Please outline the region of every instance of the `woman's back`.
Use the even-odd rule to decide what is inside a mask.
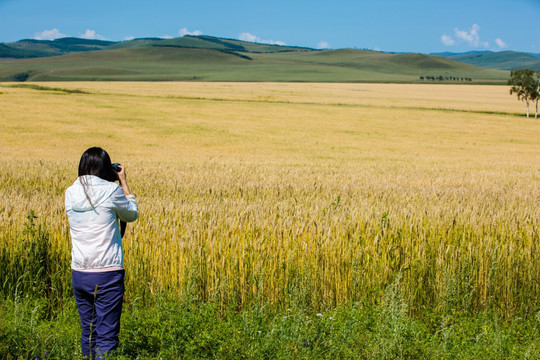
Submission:
[[[122,245],[118,219],[127,222],[136,221],[138,214],[137,202],[132,194],[126,196],[119,185],[92,175],[85,175],[78,178],[73,185],[66,190],[65,207],[69,222],[72,241],[72,270],[89,270],[102,269],[110,267],[123,267]]]

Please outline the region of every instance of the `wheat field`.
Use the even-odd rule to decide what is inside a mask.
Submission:
[[[507,86],[352,84],[256,83],[177,83],[64,82],[31,84],[0,84],[0,228],[0,256],[8,274],[27,255],[28,214],[32,209],[48,237],[48,253],[56,260],[48,266],[65,288],[69,287],[70,238],[63,203],[64,191],[76,178],[79,157],[89,146],[100,146],[127,168],[129,185],[139,201],[140,218],[128,227],[124,243],[128,296],[147,296],[167,290],[180,298],[190,291],[200,299],[241,306],[255,301],[285,306],[300,302],[318,310],[360,300],[381,301],[384,289],[398,278],[404,299],[413,311],[427,306],[464,308],[474,311],[492,307],[508,316],[538,309],[540,294],[540,209],[540,120],[523,117],[524,105],[508,94]],[[6,275],[3,283],[16,281]]]

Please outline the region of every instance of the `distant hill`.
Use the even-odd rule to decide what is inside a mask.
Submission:
[[[471,51],[469,52],[460,53],[450,52],[444,52],[434,53],[430,53],[430,55],[435,55],[449,58],[449,57],[461,55],[471,55],[487,53],[491,53],[491,51]]]
[[[118,42],[75,38],[64,38],[53,40],[31,40],[27,39],[12,43],[4,43],[0,44],[0,58],[29,58],[55,56],[78,52],[150,46],[167,46],[185,48],[200,48],[233,51],[263,53],[294,51],[313,51],[314,49],[302,47],[297,47],[273,45],[253,43],[230,39],[226,39],[207,36],[188,36],[173,39],[151,38],[144,38]]]
[[[527,68],[536,71],[540,71],[540,58],[537,54],[509,51],[500,52],[478,51],[477,52],[459,53],[440,53],[434,54],[452,59],[458,61],[477,66],[495,69],[508,70],[514,70]]]
[[[0,58],[28,58],[54,56],[67,54],[72,52],[91,51],[101,50],[116,43],[110,41],[94,40],[75,38],[63,38],[50,41],[48,40],[35,40],[27,39],[12,43],[4,43],[0,44]]]
[[[151,81],[282,81],[339,82],[425,82],[429,81],[446,82],[505,83],[509,76],[507,71],[482,68],[456,61],[447,57],[431,55],[407,53],[396,54],[354,49],[322,50],[300,47],[263,44],[206,36],[186,36],[173,39],[149,38],[118,42],[65,38],[52,41],[24,40],[14,43],[0,45],[0,81],[106,80],[121,81],[136,80]]]

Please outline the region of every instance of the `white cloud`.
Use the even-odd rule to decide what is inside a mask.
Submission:
[[[455,36],[459,39],[463,40],[471,44],[472,46],[473,44],[474,46],[475,40],[474,36],[466,31],[460,30],[456,28],[455,31]],[[476,40],[477,43],[479,41],[477,40]]]
[[[134,40],[135,37],[133,36],[127,36],[123,39],[126,41]]]
[[[317,45],[317,48],[320,49],[328,49],[330,48],[330,44],[328,42],[324,41],[320,41]]]
[[[276,45],[285,45],[287,44],[281,41],[268,40],[264,40],[252,34],[246,32],[239,34],[239,40],[258,43]]]
[[[258,38],[258,37],[249,33],[243,33],[239,35],[239,40],[250,42],[256,42],[261,39]]]
[[[449,35],[445,34],[441,36],[441,42],[447,46],[451,46],[456,44],[465,42],[470,46],[477,48],[481,47],[485,48],[489,48],[489,42],[481,41],[479,31],[481,27],[477,24],[473,24],[472,28],[468,31],[455,28],[453,37]],[[497,44],[499,44],[499,40],[503,44],[502,40],[497,39]]]
[[[474,24],[469,32],[456,28],[455,31],[455,37],[462,40],[466,42],[470,45],[477,48],[480,47],[489,47],[489,43],[480,41],[479,31],[480,29],[479,25],[475,24]]]
[[[455,44],[455,40],[450,36],[445,34],[446,35],[442,35],[441,38],[442,43],[447,46],[451,46]]]
[[[185,27],[181,29],[180,29],[178,33],[179,35],[183,37],[183,36],[188,35],[197,36],[202,35],[202,32],[200,30],[190,31]]]
[[[87,29],[84,34],[79,35],[80,38],[86,39],[105,40],[109,40],[107,39],[101,35],[96,33],[96,31],[94,30]]]
[[[507,45],[502,39],[498,38],[495,41],[497,45],[500,49],[503,49],[507,47]]]
[[[34,34],[34,39],[39,40],[52,40],[65,37],[68,37],[68,35],[62,33],[56,28],[55,28],[48,30],[44,30],[43,32],[37,33]]]

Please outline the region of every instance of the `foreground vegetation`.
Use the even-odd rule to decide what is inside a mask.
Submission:
[[[160,294],[144,301],[139,297],[124,303],[119,348],[114,358],[126,359],[329,359],[537,359],[540,352],[540,317],[517,317],[509,321],[489,312],[465,313],[458,310],[450,313],[427,311],[420,317],[410,316],[407,305],[400,294],[398,282],[388,288],[381,304],[358,302],[338,306],[326,312],[316,313],[311,309],[295,307],[280,309],[270,306],[249,306],[240,311],[233,308],[222,309],[213,302],[201,302],[188,295],[181,301]],[[48,299],[20,296],[0,303],[0,353],[4,359],[82,359],[78,338],[80,333],[76,307],[72,298],[67,299],[63,305],[49,312]]]
[[[124,244],[127,288],[121,355],[202,357],[409,358],[537,358],[540,305],[539,208],[539,122],[519,116],[521,105],[502,87],[476,86],[349,85],[339,84],[48,83],[26,87],[6,83],[0,90],[1,121],[0,180],[0,257],[3,317],[0,350],[27,358],[40,353],[76,354],[78,324],[71,294],[69,264],[71,244],[62,202],[65,188],[75,180],[78,157],[89,146],[100,145],[107,149],[115,161],[125,164],[142,212],[139,221],[128,228]]]

